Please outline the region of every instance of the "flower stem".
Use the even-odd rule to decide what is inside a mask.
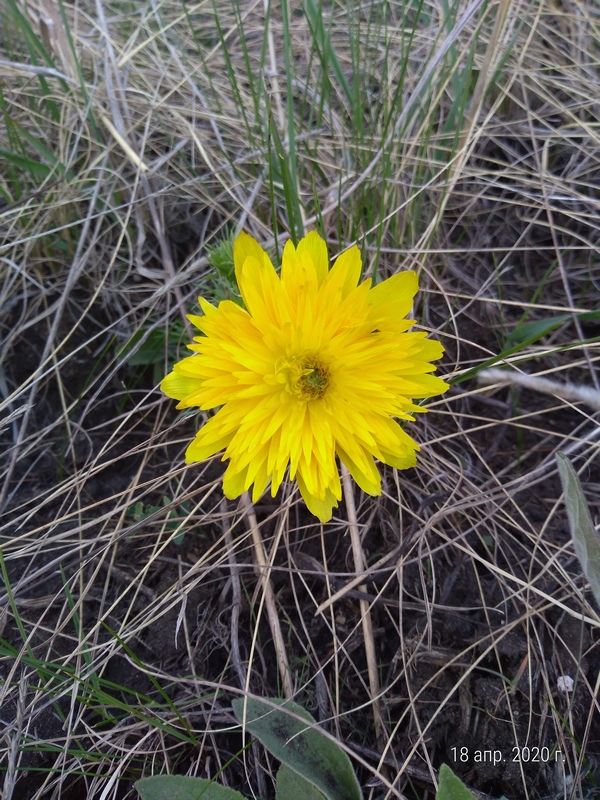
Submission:
[[[378,671],[369,602],[364,599],[360,599],[360,606],[362,625],[369,680],[369,685],[373,708],[373,713],[376,737],[380,743],[384,743],[384,726],[380,703],[380,691]],[[352,479],[343,462],[341,468],[343,489],[347,512],[349,529],[355,570],[358,576],[365,573],[365,560],[358,527],[354,499]],[[358,592],[367,593],[367,586],[363,584],[358,586]]]
[[[293,690],[290,670],[276,606],[273,590],[270,579],[271,566],[267,560],[258,522],[254,511],[254,507],[247,492],[242,495],[241,501],[246,514],[251,532],[257,569],[262,585],[264,602],[266,607],[268,619],[275,647],[277,661],[282,682],[284,696],[289,699],[293,697]]]

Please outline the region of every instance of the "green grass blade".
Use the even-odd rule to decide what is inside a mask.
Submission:
[[[329,31],[325,28],[323,14],[322,0],[318,4],[313,0],[305,0],[304,8],[314,42],[320,57],[324,74],[327,75],[329,68],[332,70],[349,104],[352,105],[353,93],[343,71],[331,42]]]
[[[287,126],[289,158],[289,165],[290,177],[294,182],[293,187],[295,196],[298,196],[298,180],[297,176],[298,168],[296,152],[295,113],[293,76],[293,56],[290,37],[289,18],[289,7],[288,0],[282,0],[281,6],[283,22],[283,42],[286,71],[286,92]]]
[[[0,148],[0,158],[3,158],[10,165],[22,172],[28,172],[37,181],[45,180],[52,173],[52,169],[45,164],[28,156],[16,153],[12,151]]]
[[[275,174],[279,173],[282,182],[290,235],[295,246],[304,234],[298,195],[296,176],[291,174],[288,159],[274,121],[271,115],[269,131],[274,150],[271,154],[271,164],[274,156],[277,162],[271,167]]]

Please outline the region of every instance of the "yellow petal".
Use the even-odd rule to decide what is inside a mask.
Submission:
[[[186,451],[186,463],[200,462],[225,449],[229,444],[233,436],[233,432],[228,432],[223,426],[218,414],[208,420],[208,421],[198,432]]]
[[[355,482],[368,494],[374,496],[379,496],[381,493],[381,479],[372,457],[365,453],[363,459],[367,466],[362,468],[353,460],[338,446],[337,450],[340,458],[347,468]]]
[[[416,452],[420,450],[419,446],[401,427],[395,420],[389,419],[384,421],[389,433],[390,437],[386,437],[386,443],[381,448],[381,460],[385,463],[397,469],[407,469],[416,466]]]
[[[311,231],[300,241],[296,252],[300,256],[308,256],[312,262],[314,269],[317,282],[317,286],[321,286],[327,275],[329,270],[329,263],[326,244],[316,231]]]
[[[351,291],[357,287],[360,277],[362,269],[362,262],[359,248],[355,245],[344,252],[337,258],[328,276],[327,280],[335,284],[341,285],[341,299],[344,299]]]
[[[323,499],[318,499],[308,491],[301,474],[298,472],[296,479],[303,499],[309,511],[323,523],[330,521],[333,508],[338,506],[338,502],[331,491],[327,490]]]
[[[277,312],[279,303],[275,302],[278,298],[277,286],[279,279],[268,255],[253,238],[242,231],[236,239],[234,245],[234,260],[236,279],[239,289],[247,309],[251,315],[264,314],[265,310]]]
[[[186,376],[177,371],[173,371],[166,376],[160,384],[160,388],[168,397],[179,400],[182,400],[200,390],[202,386],[202,382],[199,378]]]
[[[369,302],[371,309],[369,317],[375,327],[382,331],[396,330],[398,323],[405,329],[403,320],[411,309],[414,297],[418,290],[418,279],[416,273],[412,271],[405,271],[391,277],[372,288],[369,294]]]
[[[234,499],[240,496],[248,488],[246,479],[248,470],[247,466],[240,469],[235,461],[230,461],[223,478],[223,492],[228,499]]]
[[[267,463],[266,458],[262,458],[258,467],[252,477],[253,481],[252,502],[256,503],[263,494],[267,487],[269,482],[270,476],[267,470]]]
[[[242,231],[236,238],[234,245],[234,263],[236,278],[239,287],[242,288],[240,281],[245,264],[248,258],[253,258],[261,263],[265,259],[270,262],[267,254],[260,246],[253,237]]]

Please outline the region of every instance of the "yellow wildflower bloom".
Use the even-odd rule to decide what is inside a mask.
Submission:
[[[265,251],[248,234],[240,233],[234,245],[235,275],[246,309],[226,299],[216,307],[201,297],[199,301],[204,315],[187,317],[202,332],[189,347],[196,354],[181,360],[161,383],[163,393],[180,401],[177,408],[219,409],[198,432],[186,452],[186,463],[198,462],[224,450],[223,460],[230,460],[223,479],[224,495],[233,500],[253,485],[252,498],[256,502],[271,482],[271,496],[275,496],[289,467],[309,510],[325,523],[342,497],[336,454],[358,484],[369,495],[381,494],[381,482],[375,459],[401,470],[415,465],[418,446],[395,420],[414,420],[412,413],[425,411],[411,401],[446,392],[448,384],[434,375],[432,361],[441,357],[443,349],[439,342],[427,340],[424,332],[407,332],[414,321],[405,319],[418,288],[417,275],[411,271],[402,272],[371,288],[370,278],[359,284],[362,266],[359,249],[354,246],[339,256],[330,270],[325,242],[313,231],[295,246],[289,240],[284,247],[280,277]]]

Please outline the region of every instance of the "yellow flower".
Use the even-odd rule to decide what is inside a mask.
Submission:
[[[418,446],[394,419],[413,420],[412,413],[426,410],[411,401],[446,392],[448,385],[430,373],[435,371],[431,361],[440,358],[444,350],[438,342],[427,340],[424,332],[407,332],[414,321],[405,319],[418,288],[417,275],[411,271],[402,272],[371,288],[370,278],[359,284],[362,258],[356,245],[339,256],[330,270],[325,242],[313,231],[295,246],[289,240],[284,247],[280,277],[265,251],[248,234],[240,233],[234,245],[235,275],[246,309],[225,300],[216,307],[201,297],[199,301],[204,315],[187,317],[202,332],[189,347],[196,354],[181,360],[161,383],[163,393],[180,401],[177,408],[219,409],[198,432],[186,452],[186,463],[198,462],[224,450],[223,460],[230,460],[223,479],[224,495],[233,500],[253,485],[252,499],[256,501],[271,482],[271,494],[274,498],[288,469],[291,480],[295,478],[308,509],[325,523],[342,497],[336,454],[358,484],[368,495],[381,495],[381,482],[375,459],[401,470],[415,465]]]

